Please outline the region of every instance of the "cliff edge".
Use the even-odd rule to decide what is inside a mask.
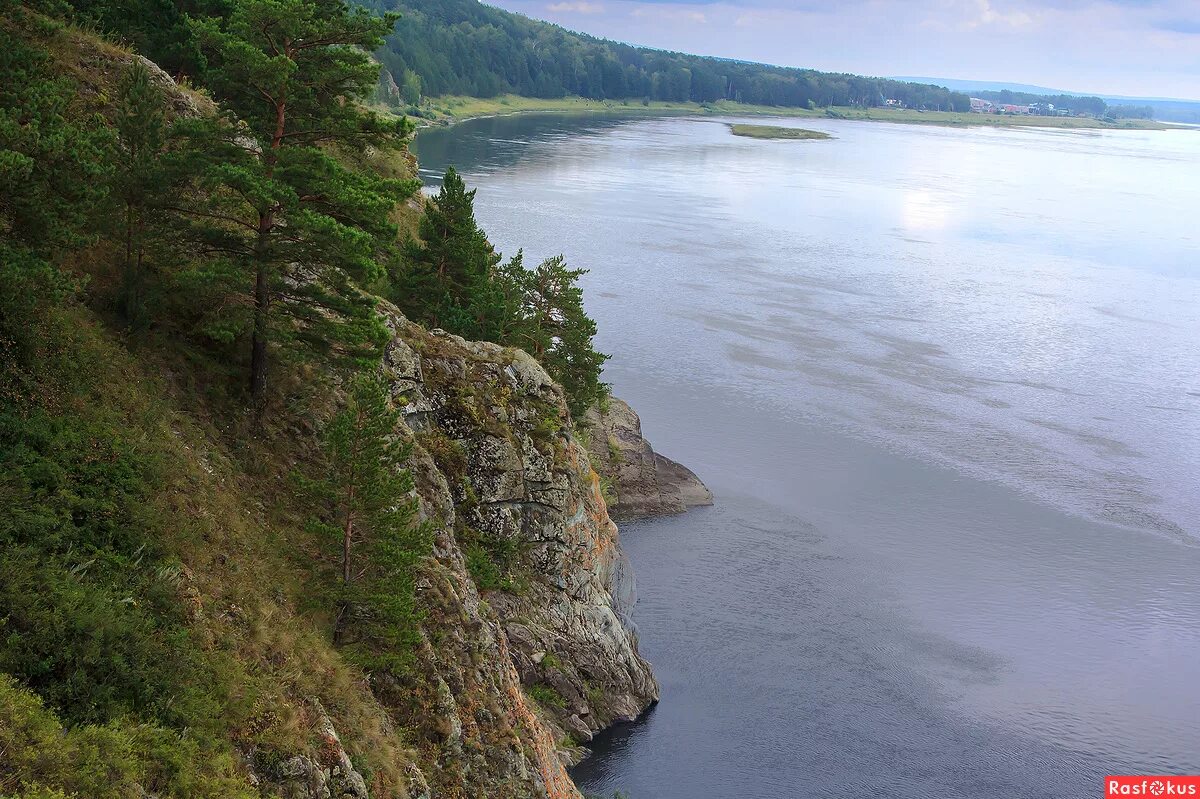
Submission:
[[[640,418],[628,404],[611,396],[603,406],[590,408],[582,422],[593,464],[597,471],[607,482],[609,489],[609,511],[615,519],[626,519],[682,513],[691,507],[711,505],[713,501],[712,493],[690,469],[656,452],[642,434]]]

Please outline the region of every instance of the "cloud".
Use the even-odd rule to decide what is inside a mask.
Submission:
[[[761,25],[771,25],[778,24],[781,18],[784,16],[782,12],[774,11],[761,11],[751,10],[739,14],[734,21],[735,26],[740,27],[749,27]]]
[[[748,8],[738,12],[732,24],[740,28],[763,27],[773,27],[802,24],[813,16],[823,13],[827,14],[840,9],[821,2],[801,2],[792,4],[785,8],[781,7]]]
[[[1034,21],[1033,15],[1023,10],[1002,11],[994,8],[989,0],[974,0],[973,7],[974,14],[966,21],[965,26],[969,29],[985,26],[999,26],[1017,28],[1030,26]]]
[[[555,13],[601,14],[605,11],[604,5],[583,0],[574,0],[572,1],[557,2],[546,6],[546,10]]]
[[[703,24],[709,22],[705,12],[689,8],[669,8],[656,5],[636,8],[630,13],[634,17],[640,19],[652,19],[689,22]]]

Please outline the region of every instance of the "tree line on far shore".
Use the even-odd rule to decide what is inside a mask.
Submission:
[[[878,106],[893,98],[912,108],[953,111],[969,111],[969,96],[942,87],[885,79],[790,68],[656,50],[599,39],[470,0],[362,0],[368,7],[381,11],[400,11],[402,19],[377,56],[393,75],[403,101],[413,105],[422,97],[452,94],[491,97],[506,93],[543,98],[574,96],[597,99],[713,102],[723,100],[788,107]]]

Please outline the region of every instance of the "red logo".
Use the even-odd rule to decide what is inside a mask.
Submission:
[[[1147,797],[1151,799],[1173,797],[1196,797],[1200,799],[1200,776],[1160,775],[1149,775],[1129,776],[1105,776],[1105,799],[1114,799],[1118,797]]]

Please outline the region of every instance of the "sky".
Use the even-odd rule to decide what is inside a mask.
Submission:
[[[920,76],[1033,84],[1062,90],[1103,94],[1200,99],[1200,0],[485,0],[490,4],[606,38],[664,49],[824,70],[883,76]]]

